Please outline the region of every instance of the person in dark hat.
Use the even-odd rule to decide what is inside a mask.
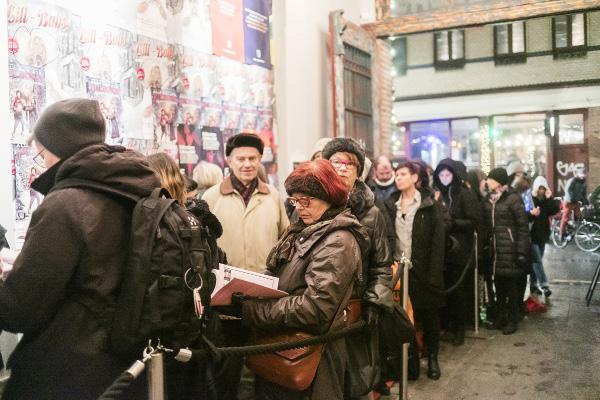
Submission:
[[[393,254],[387,239],[387,227],[385,217],[375,204],[375,196],[369,187],[360,179],[365,165],[365,150],[358,142],[350,138],[334,138],[323,148],[322,157],[329,161],[346,186],[350,194],[348,204],[353,214],[368,231],[370,242],[369,250],[362,262],[362,275],[366,279],[355,287],[352,295],[353,299],[361,300],[362,311],[364,319],[373,326],[377,326],[378,316],[384,308],[392,309],[393,305],[392,293],[390,288],[391,280],[391,268],[393,261]],[[369,346],[364,345],[365,340],[377,340],[376,335],[372,332],[371,337],[357,336],[346,338],[349,352],[357,352],[355,356],[350,355],[349,360],[346,394],[347,398],[356,398],[376,387],[387,395],[387,386],[382,382],[374,382],[371,387],[358,384],[371,382],[372,378],[368,376],[364,376],[365,372],[377,373],[380,364],[375,357],[366,357],[359,355]],[[372,360],[375,365],[358,365],[359,360]]]
[[[223,234],[218,240],[219,247],[225,251],[229,264],[257,272],[264,272],[268,255],[288,226],[289,222],[280,193],[272,186],[258,178],[259,169],[264,147],[262,139],[256,135],[242,133],[228,139],[225,147],[227,159],[231,172],[221,183],[207,190],[202,197],[208,204],[211,211],[217,216],[223,227]],[[218,386],[220,391],[219,397],[223,399],[236,399],[242,368],[242,360],[238,358],[228,358]],[[224,329],[228,346],[244,345],[247,336],[238,321],[224,321]]]
[[[72,99],[50,104],[39,119],[29,140],[36,152],[35,161],[46,169],[32,184],[32,188],[47,196],[33,213],[24,244],[4,285],[0,287],[0,329],[24,335],[8,362],[11,376],[4,390],[3,399],[96,399],[130,364],[130,360],[117,359],[109,352],[108,329],[90,309],[83,305],[92,298],[100,304],[115,304],[125,262],[130,233],[132,207],[128,202],[83,188],[58,189],[65,180],[75,178],[117,186],[121,190],[136,196],[148,196],[160,183],[142,155],[123,147],[104,145],[105,125],[97,100]],[[132,399],[144,398],[141,385],[133,384],[125,397]]]
[[[519,293],[519,281],[530,267],[530,262],[528,258],[530,251],[530,240],[528,219],[521,196],[513,189],[508,186],[509,182],[507,171],[503,168],[495,168],[488,173],[487,184],[490,191],[484,203],[484,223],[485,229],[484,248],[492,262],[492,272],[496,286],[497,308],[495,322],[497,328],[502,330],[503,334],[509,335],[517,330],[522,299]]]

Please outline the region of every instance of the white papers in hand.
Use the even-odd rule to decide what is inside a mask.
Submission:
[[[279,281],[277,277],[262,274],[223,264],[219,264],[219,269],[212,271],[216,278],[216,284],[211,297],[211,305],[215,306],[231,304],[231,295],[234,293],[241,293],[247,296],[255,297],[276,298],[287,296],[286,292],[277,289]]]

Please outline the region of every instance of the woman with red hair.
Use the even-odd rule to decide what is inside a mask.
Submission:
[[[245,325],[263,330],[290,328],[301,330],[313,334],[321,334],[331,330],[337,330],[345,325],[344,311],[361,268],[362,253],[368,246],[368,239],[364,229],[346,207],[348,190],[328,161],[318,160],[302,164],[289,175],[284,184],[291,204],[295,206],[299,216],[299,221],[291,225],[267,258],[267,273],[279,277],[279,289],[288,292],[289,296],[275,300],[243,300],[241,307],[242,320]],[[269,381],[270,376],[257,376],[257,399],[343,399],[344,376],[347,357],[345,341],[341,339],[325,344],[317,371],[311,386],[305,392],[294,391]]]

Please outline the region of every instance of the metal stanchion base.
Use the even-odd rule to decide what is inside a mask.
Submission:
[[[493,339],[500,332],[496,330],[481,329],[477,332],[473,330],[466,330],[465,333],[465,338],[474,339],[484,339],[482,340]]]

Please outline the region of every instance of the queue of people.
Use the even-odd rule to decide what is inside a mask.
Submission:
[[[545,242],[549,234],[548,217],[558,211],[546,181],[537,177],[532,189],[514,190],[526,177],[522,170],[509,175],[504,168],[494,168],[482,182],[460,162],[446,158],[434,169],[421,161],[403,161],[394,168],[387,156],[378,157],[373,166],[373,179],[365,180],[371,165],[362,146],[350,138],[325,139],[318,142],[309,161],[301,164],[285,179],[286,198],[258,176],[264,143],[256,134],[233,135],[226,143],[225,153],[232,173],[225,178],[201,163],[194,171],[193,179],[186,178],[166,153],[146,157],[122,147],[104,144],[106,126],[96,100],[70,99],[49,106],[39,119],[30,142],[47,169],[31,185],[47,197],[34,213],[23,248],[0,291],[0,329],[25,334],[9,362],[12,373],[2,399],[95,399],[129,364],[109,351],[108,328],[82,298],[90,296],[112,308],[121,282],[130,235],[131,206],[121,200],[86,188],[56,189],[64,179],[84,179],[110,185],[136,196],[148,196],[156,186],[166,188],[174,200],[216,231],[219,262],[277,277],[286,297],[271,299],[234,295],[219,324],[224,346],[243,346],[256,333],[290,329],[317,335],[333,331],[362,318],[371,332],[324,343],[310,386],[297,391],[263,374],[245,371],[243,357],[230,357],[218,365],[177,369],[186,379],[177,379],[181,387],[172,388],[175,398],[237,399],[243,374],[253,379],[252,396],[258,399],[362,399],[374,390],[385,395],[388,390],[377,345],[380,314],[394,307],[391,284],[393,262],[405,259],[412,261],[408,285],[416,323],[423,331],[422,350],[416,340],[411,344],[410,378],[418,379],[420,353],[427,357],[427,377],[435,381],[442,377],[439,359],[441,330],[451,333],[453,345],[464,345],[468,287],[465,278],[477,252],[492,293],[490,303],[495,327],[507,335],[516,332],[523,312],[523,283],[530,274],[530,292],[551,296],[542,261]],[[133,387],[127,398],[143,398],[139,387]],[[526,206],[525,196],[531,196],[531,207]]]

